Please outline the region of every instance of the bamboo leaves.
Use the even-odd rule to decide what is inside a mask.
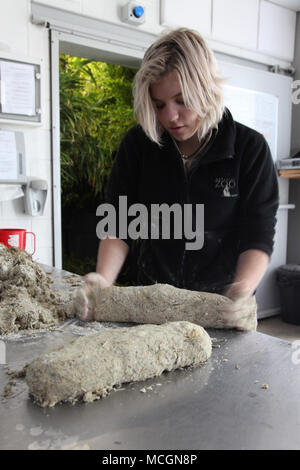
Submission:
[[[86,59],[67,56],[60,56],[60,109],[61,131],[61,164],[62,204],[64,208],[94,209],[104,198],[105,188],[113,160],[113,155],[126,131],[135,123],[132,110],[132,83],[135,70],[100,62],[92,62]]]

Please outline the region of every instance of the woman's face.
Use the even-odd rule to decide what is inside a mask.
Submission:
[[[162,76],[158,82],[151,85],[150,92],[156,111],[157,117],[160,123],[177,141],[182,142],[191,138],[196,133],[199,126],[199,119],[196,113],[188,108],[184,105],[180,86],[177,76],[175,72],[171,72]]]

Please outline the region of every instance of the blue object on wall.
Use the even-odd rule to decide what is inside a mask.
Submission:
[[[138,6],[133,9],[133,14],[134,12],[135,17],[139,18],[143,16],[144,12],[144,8],[142,6]]]

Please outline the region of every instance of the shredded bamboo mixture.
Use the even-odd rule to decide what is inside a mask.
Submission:
[[[0,242],[0,334],[18,333],[21,330],[34,330],[55,327],[69,315],[69,306],[73,293],[67,289],[62,293],[51,289],[51,280],[37,263],[33,261],[32,257],[26,251],[17,249],[12,247],[8,248]]]

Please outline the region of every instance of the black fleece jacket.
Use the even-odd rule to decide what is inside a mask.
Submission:
[[[138,284],[166,283],[187,289],[223,293],[227,285],[233,281],[239,254],[249,249],[259,249],[271,255],[273,248],[273,242],[278,204],[278,186],[276,173],[268,144],[263,136],[254,130],[235,121],[227,108],[203,154],[187,175],[185,172],[181,156],[172,139],[166,131],[162,137],[163,144],[161,148],[146,136],[141,126],[136,126],[127,132],[120,146],[111,173],[107,189],[107,202],[113,204],[118,215],[119,195],[126,195],[128,204],[142,203],[150,210],[151,204],[191,204],[204,204],[204,243],[202,248],[197,250],[186,250],[186,239],[142,239],[138,261]],[[131,246],[132,241],[128,238],[123,240]]]

